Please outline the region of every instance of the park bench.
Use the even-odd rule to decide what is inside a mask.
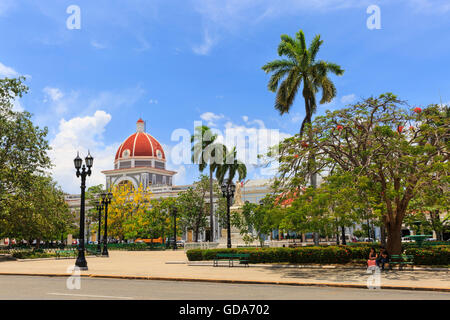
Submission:
[[[246,254],[227,253],[225,254],[217,254],[214,260],[214,267],[218,266],[218,261],[228,259],[229,263],[229,267],[233,267],[233,262],[238,260],[240,264],[245,264],[248,268],[248,264],[250,255]]]
[[[86,253],[89,255],[89,254],[92,255],[99,255],[99,253],[96,249],[90,248],[85,248]]]
[[[59,259],[60,257],[66,255],[64,254],[68,254],[76,256],[75,253],[76,251],[73,249],[65,249],[61,250],[55,250],[56,258]]]
[[[402,270],[403,266],[406,265],[411,265],[411,267],[413,266],[414,262],[414,256],[412,255],[407,255],[403,254],[401,255],[392,255],[390,256],[389,267],[390,271],[392,269],[392,265],[399,265],[399,269]]]

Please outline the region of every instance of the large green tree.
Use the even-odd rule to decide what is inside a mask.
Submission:
[[[14,102],[26,93],[29,89],[22,83],[26,78],[10,79],[0,79],[0,205],[0,209],[7,207],[9,199],[12,195],[17,194],[20,190],[29,188],[32,184],[32,180],[36,174],[40,174],[49,169],[51,165],[47,152],[49,149],[48,141],[46,140],[47,128],[41,129],[33,124],[31,118],[31,114],[25,111],[14,111]]]
[[[308,133],[313,138],[311,145],[305,145],[299,135],[286,139],[279,147],[280,153],[275,157],[280,163],[280,174],[277,184],[279,188],[295,189],[306,181],[310,175],[338,168],[357,177],[362,177],[371,182],[371,193],[378,195],[385,211],[380,214],[387,233],[387,249],[395,255],[401,252],[401,227],[411,201],[416,197],[429,182],[440,176],[448,176],[449,142],[450,131],[447,107],[431,105],[424,109],[410,107],[394,95],[389,93],[375,98],[366,99],[344,109],[338,110],[316,118]],[[309,160],[312,154],[316,159],[312,166]]]
[[[3,235],[10,238],[20,239],[24,239],[30,242],[35,239],[37,240],[37,246],[39,246],[40,240],[59,240],[65,234],[68,229],[73,228],[75,222],[64,199],[64,193],[50,177],[35,175],[27,189],[22,189],[10,197],[9,206],[5,212],[4,227]]]

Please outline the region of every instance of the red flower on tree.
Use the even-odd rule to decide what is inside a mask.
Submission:
[[[338,131],[343,130],[343,126],[339,125],[338,124],[337,129],[340,130]]]
[[[398,126],[397,130],[399,133],[403,133],[402,132],[404,128],[404,126]]]
[[[309,145],[306,141],[302,141],[301,144],[302,147],[305,148],[309,146]]]
[[[422,112],[422,109],[418,107],[417,107],[413,109],[415,111],[413,112],[420,113]]]

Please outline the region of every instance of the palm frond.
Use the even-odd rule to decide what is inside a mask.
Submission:
[[[314,62],[317,54],[320,49],[320,47],[323,43],[323,40],[320,40],[321,35],[316,35],[312,41],[308,50],[311,62]]]

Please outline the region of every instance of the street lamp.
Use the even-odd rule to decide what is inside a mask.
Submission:
[[[100,255],[101,253],[101,216],[103,208],[103,205],[101,201],[97,201],[96,203],[96,207],[98,211],[98,224],[97,243],[97,254]]]
[[[80,229],[78,251],[78,256],[75,265],[82,270],[88,270],[87,263],[85,256],[85,239],[84,235],[85,229],[85,196],[86,180],[86,176],[90,176],[92,172],[91,170],[93,163],[93,158],[88,151],[88,155],[85,159],[86,166],[82,164],[83,160],[79,157],[79,153],[77,153],[77,156],[74,160],[74,165],[76,169],[76,176],[79,177],[81,176],[81,192],[80,215]],[[87,170],[85,169],[87,165]]]
[[[223,197],[226,197],[227,201],[227,248],[231,248],[231,236],[230,217],[230,213],[231,199],[233,198],[236,186],[233,183],[229,178],[226,182],[224,181],[221,186],[221,190],[223,194]]]
[[[174,220],[174,237],[173,250],[177,250],[177,232],[176,225],[177,207],[173,205],[171,209]]]
[[[108,257],[109,255],[107,248],[107,222],[108,208],[108,204],[110,204],[113,197],[113,194],[109,192],[110,193],[103,193],[101,194],[102,200],[102,202],[101,202],[105,209],[105,225],[103,241],[103,250],[102,255]]]

